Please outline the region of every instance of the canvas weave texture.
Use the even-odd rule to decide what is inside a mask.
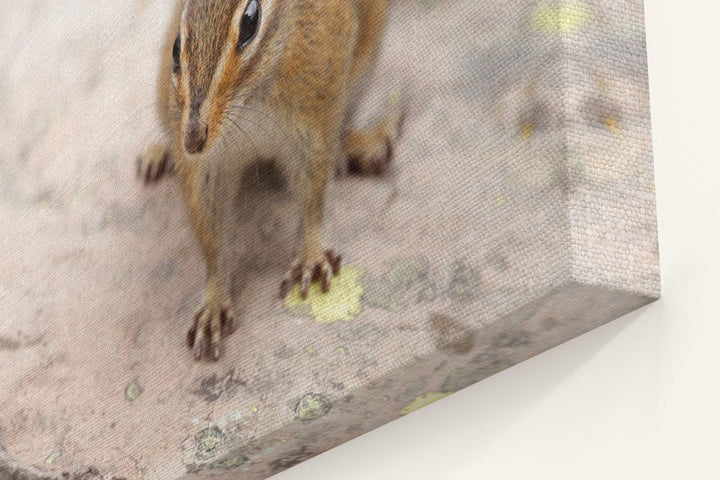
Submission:
[[[23,2],[0,0],[0,384],[0,479],[166,480],[203,478],[262,480],[660,298],[660,285],[644,18],[642,0],[398,0],[392,3],[376,66],[369,74],[353,121],[371,125],[383,112],[406,106],[405,118],[387,171],[378,176],[340,175],[330,181],[326,199],[323,238],[343,255],[343,267],[325,294],[316,282],[304,300],[297,285],[281,300],[277,293],[297,244],[299,206],[275,170],[256,164],[243,175],[243,187],[230,212],[222,263],[227,267],[239,328],[224,340],[219,361],[194,361],[185,336],[203,296],[204,263],[174,175],[148,187],[136,178],[136,157],[160,135],[154,96],[164,34],[175,3],[158,0],[53,0]]]

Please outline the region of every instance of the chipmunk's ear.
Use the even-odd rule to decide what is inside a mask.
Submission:
[[[179,32],[174,43],[172,53],[173,59],[172,70],[174,74],[178,74],[180,70],[180,62],[181,44],[181,40]]]
[[[260,22],[261,13],[260,8],[260,2],[257,0],[250,0],[248,3],[240,21],[239,38],[236,50],[238,52],[248,45],[256,35]]]

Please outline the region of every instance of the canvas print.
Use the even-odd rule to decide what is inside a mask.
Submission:
[[[88,0],[0,1],[0,479],[265,479],[397,418],[406,415],[658,298],[660,289],[643,9],[642,0]]]

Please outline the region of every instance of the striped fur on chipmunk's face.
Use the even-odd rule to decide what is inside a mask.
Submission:
[[[262,36],[262,13],[260,0],[187,0],[181,19],[180,29],[173,46],[172,79],[178,103],[182,109],[181,129],[184,148],[188,154],[199,154],[209,149],[220,133],[220,127],[229,105],[242,82],[248,82],[252,76],[258,54],[258,46]]]

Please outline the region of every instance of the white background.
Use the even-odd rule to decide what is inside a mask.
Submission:
[[[439,402],[348,443],[275,477],[279,480],[368,479],[416,480],[515,479],[720,479],[720,316],[717,311],[720,299],[720,5],[714,0],[646,0],[646,11],[657,188],[663,296],[661,301],[514,367]]]

